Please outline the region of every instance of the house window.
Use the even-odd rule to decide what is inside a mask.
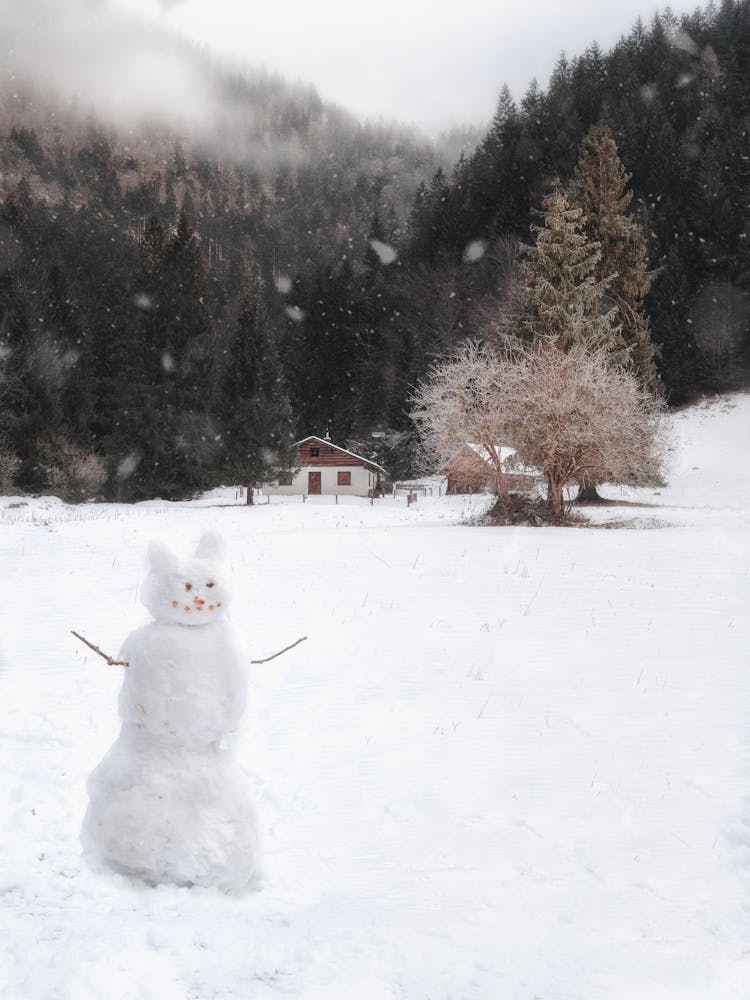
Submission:
[[[337,474],[337,482],[339,486],[351,486],[351,471],[339,471]]]
[[[318,457],[320,453],[320,448],[318,447],[310,447],[310,456],[313,457]]]

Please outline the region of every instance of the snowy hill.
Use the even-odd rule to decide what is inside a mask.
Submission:
[[[670,417],[673,446],[668,467],[668,488],[662,491],[663,502],[676,504],[683,502],[689,505],[726,506],[747,510],[750,487],[750,394],[739,394],[708,400],[698,406],[682,410]]]
[[[608,498],[651,507],[650,514],[661,522],[693,524],[698,517],[716,520],[718,515],[741,523],[747,520],[750,486],[750,394],[732,394],[706,399],[700,404],[671,413],[665,419],[665,436],[667,444],[665,467],[666,486],[654,490],[605,487],[600,491]],[[624,511],[620,508],[614,513],[588,509],[587,514],[597,520],[620,518]],[[638,521],[638,512],[631,511],[634,526]],[[648,521],[645,508],[640,515]]]
[[[476,528],[462,522],[483,503],[458,497],[343,502],[282,500],[247,510],[227,491],[195,503],[67,507],[53,500],[0,500],[0,689],[2,700],[0,823],[0,995],[9,1000],[219,1000],[256,998],[554,1000],[746,1000],[750,980],[748,886],[750,867],[750,679],[750,510],[747,454],[750,397],[740,394],[673,415],[668,487],[622,498],[640,503],[591,512],[591,518],[627,523],[620,530]],[[233,617],[247,634],[252,658],[260,658],[305,634],[309,640],[276,661],[252,669],[252,712],[237,750],[255,785],[264,832],[266,875],[262,892],[243,896],[138,883],[82,864],[78,840],[88,775],[116,735],[119,674],[69,636],[73,627],[110,652],[149,616],[137,601],[147,541],[156,536],[185,547],[211,526],[230,539],[237,597]]]

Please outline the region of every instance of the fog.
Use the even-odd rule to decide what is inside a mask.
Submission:
[[[6,53],[0,72],[17,80],[33,80],[65,101],[74,100],[112,122],[128,126],[147,118],[183,123],[195,129],[213,130],[217,120],[226,119],[227,109],[197,54],[198,46],[220,58],[270,71],[315,87],[321,95],[363,118],[403,121],[434,135],[460,123],[485,126],[492,116],[501,86],[507,82],[518,99],[534,76],[544,86],[563,47],[573,57],[597,39],[605,50],[630,30],[638,13],[648,20],[656,7],[650,0],[626,0],[615,8],[589,0],[573,0],[564,6],[548,0],[530,0],[525,5],[479,0],[469,9],[421,0],[386,0],[364,7],[340,0],[289,0],[284,5],[230,0],[0,0],[0,32]],[[672,5],[676,13],[693,8],[692,0],[680,0]],[[179,38],[190,39],[194,51]]]
[[[248,4],[217,0],[213,21],[189,22],[204,10],[204,0],[0,0],[0,37],[5,45],[1,69],[0,108],[7,104],[12,125],[39,126],[35,109],[24,102],[30,87],[37,97],[39,116],[47,122],[51,98],[63,107],[74,105],[78,120],[91,110],[102,122],[126,132],[156,122],[193,145],[203,143],[216,155],[266,172],[290,165],[297,167],[316,155],[310,143],[280,138],[268,122],[284,118],[286,98],[296,100],[295,114],[325,75],[320,68],[328,52],[330,78],[321,96],[336,100],[343,85],[345,94],[338,104],[355,114],[341,118],[345,132],[366,107],[394,121],[412,118],[437,137],[431,110],[447,85],[456,95],[446,106],[456,123],[483,121],[476,133],[458,135],[455,143],[441,135],[438,149],[453,158],[485,128],[510,64],[489,54],[503,51],[504,44],[489,32],[476,51],[466,41],[489,14],[487,4],[479,1],[468,37],[458,16],[446,22],[434,17],[419,45],[412,19],[423,0],[406,1],[403,20],[389,24],[390,0],[385,0],[378,32],[372,39],[373,57],[362,58],[362,41],[356,32],[370,24],[371,15],[350,13],[330,40],[320,26],[308,34],[296,0],[283,10],[266,5],[257,8],[255,30],[249,30]],[[538,32],[516,10],[510,19],[519,52],[525,49],[538,61],[541,48],[549,44],[548,25],[540,25]],[[296,64],[311,71],[304,84],[284,84],[269,74]],[[228,93],[227,70],[240,68],[250,83],[239,96]],[[321,23],[342,9],[338,0],[321,0]],[[473,61],[472,74],[452,75],[457,59]],[[678,31],[672,43],[693,53],[696,44]],[[357,62],[359,84],[346,87],[348,70],[340,69]],[[221,43],[234,25],[236,38],[233,47]],[[548,9],[549,0],[529,0],[530,5]],[[455,40],[440,35],[452,26],[457,30]],[[267,57],[263,67],[252,59],[260,51]],[[285,39],[286,64],[276,43]],[[579,17],[584,0],[570,12]],[[412,54],[405,69],[402,56],[408,51]],[[482,88],[484,105],[476,96],[476,87]]]
[[[622,0],[614,5],[595,0],[523,0],[476,0],[465,6],[450,0],[379,0],[375,3],[357,3],[352,0],[285,0],[283,4],[236,0],[110,0],[118,5],[150,14],[158,22],[218,51],[314,84],[324,98],[343,105],[362,118],[394,120],[414,124],[433,136],[457,124],[486,125],[493,115],[501,86],[506,82],[518,101],[535,77],[544,88],[563,49],[570,58],[579,55],[596,40],[605,51],[629,33],[639,15],[647,24],[658,9],[666,6],[658,0]],[[697,0],[672,0],[671,8],[675,15],[694,10]]]
[[[44,96],[52,96],[64,103],[76,102],[84,111],[90,109],[112,124],[128,127],[146,119],[174,123],[180,120],[198,129],[211,127],[220,107],[203,70],[187,46],[178,43],[152,21],[93,0],[0,0],[0,31],[5,51],[1,69],[7,93],[30,83]]]

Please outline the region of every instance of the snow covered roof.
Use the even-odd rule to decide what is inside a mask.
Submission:
[[[356,459],[377,470],[387,476],[387,472],[383,467],[371,460],[339,446],[335,445],[330,439],[317,437],[319,436],[311,435],[296,442],[294,446],[298,447],[308,441],[318,441],[323,445],[334,449]]]
[[[469,442],[450,457],[439,469],[437,473],[442,473],[466,449],[470,449],[479,458],[485,462],[489,462],[490,457],[486,448],[482,445]],[[515,449],[497,444],[494,446],[497,452],[500,456],[501,464],[504,465],[508,458],[515,454]]]
[[[515,449],[497,444],[493,446],[500,457],[501,463],[504,463],[510,457],[516,453]],[[485,460],[489,460],[489,454],[486,448],[482,445],[472,443],[468,443],[468,447],[474,451],[477,455]]]

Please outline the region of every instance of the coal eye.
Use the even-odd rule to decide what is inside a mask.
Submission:
[[[190,583],[186,583],[185,585],[185,589],[189,592],[192,588],[192,584]]]
[[[212,581],[213,582],[209,582],[206,584],[207,588],[211,588],[214,586],[214,582]]]

